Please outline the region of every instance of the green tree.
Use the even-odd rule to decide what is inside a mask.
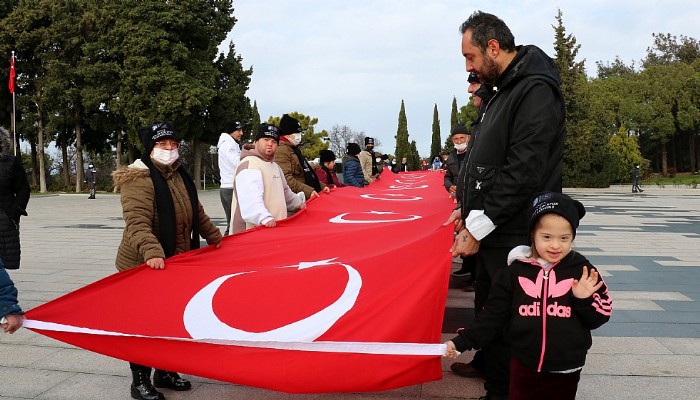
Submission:
[[[412,140],[409,147],[409,151],[407,156],[407,160],[410,170],[415,171],[420,170],[421,164],[422,164],[422,160],[417,149],[416,141]]]
[[[611,179],[613,182],[624,183],[629,182],[631,178],[631,172],[635,165],[640,165],[644,171],[648,166],[648,161],[643,159],[641,155],[636,137],[628,134],[628,129],[623,126],[615,134],[611,135],[608,145],[610,154],[615,167],[612,174]]]
[[[452,129],[458,122],[458,109],[456,97],[454,95],[451,107],[450,128],[450,134]]]
[[[440,119],[439,121],[437,104],[435,104],[434,107],[432,129],[432,139],[430,153],[430,157],[440,154],[441,146]]]
[[[253,104],[252,115],[251,128],[248,133],[244,133],[243,140],[247,142],[252,140],[252,138],[256,135],[257,131],[256,131],[261,122],[260,116],[256,100]]]
[[[404,157],[408,158],[410,153],[409,140],[409,136],[404,102],[402,99],[398,120],[397,134],[395,136],[396,143],[395,148],[395,155],[399,160]]]
[[[588,111],[590,107],[584,61],[575,61],[580,47],[572,34],[567,34],[563,22],[563,13],[559,9],[556,16],[557,25],[553,26],[555,33],[555,63],[560,75],[560,86],[564,99],[567,133],[565,137],[562,178],[564,186],[608,187],[610,182],[611,166],[607,148],[609,131],[596,129],[589,119]]]
[[[311,117],[298,112],[289,112],[289,116],[298,120],[302,129],[302,140],[300,146],[301,152],[307,160],[312,160],[318,157],[320,149],[328,149],[329,144],[321,138],[327,137],[328,133],[324,130],[318,133],[315,132],[315,126],[318,122],[318,118]],[[270,116],[266,122],[278,126],[282,117]]]

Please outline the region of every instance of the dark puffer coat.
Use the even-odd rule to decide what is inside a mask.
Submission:
[[[27,216],[26,209],[30,195],[30,187],[27,180],[25,171],[19,158],[8,154],[0,154],[0,254],[6,269],[17,269],[20,265],[20,252],[19,222],[22,215]]]

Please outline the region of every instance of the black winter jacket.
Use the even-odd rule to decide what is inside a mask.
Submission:
[[[612,300],[608,295],[608,289],[605,284],[589,298],[581,299],[574,297],[571,288],[574,279],[580,279],[583,266],[593,267],[587,259],[575,251],[571,252],[548,270],[531,260],[515,261],[497,274],[484,309],[478,315],[473,325],[459,333],[453,340],[458,350],[462,351],[472,348],[478,349],[484,347],[497,337],[504,335],[510,344],[512,356],[524,365],[538,371],[565,371],[582,367],[585,363],[586,354],[592,343],[590,331],[597,328],[609,320],[612,310]]]
[[[496,225],[496,229],[482,239],[481,245],[493,247],[512,247],[529,242],[527,228],[527,211],[529,201],[534,194],[544,191],[561,192],[561,173],[565,126],[565,114],[563,98],[559,86],[559,76],[554,63],[543,51],[534,46],[519,46],[517,55],[495,83],[494,95],[487,104],[478,129],[472,136],[466,168],[466,182],[462,198],[462,215],[465,219],[471,210],[484,210],[485,215]]]
[[[30,195],[30,187],[27,180],[25,171],[19,158],[6,154],[0,154],[0,254],[6,269],[18,269],[20,264],[20,250],[19,225],[20,216],[27,215],[26,208]]]

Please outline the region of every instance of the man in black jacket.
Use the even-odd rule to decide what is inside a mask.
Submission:
[[[486,300],[492,279],[499,270],[507,267],[507,253],[515,246],[529,244],[527,215],[528,203],[535,193],[543,191],[561,192],[561,174],[565,124],[564,104],[559,85],[559,75],[552,59],[536,46],[516,46],[512,33],[503,21],[493,15],[476,11],[459,27],[462,34],[462,53],[465,58],[467,72],[475,72],[483,84],[493,85],[494,95],[485,108],[477,132],[473,134],[471,147],[467,161],[465,183],[460,210],[454,212],[447,222],[455,222],[459,232],[452,247],[453,255],[465,255],[476,254],[476,288],[475,309],[479,312]],[[507,346],[502,341],[485,348],[487,398],[508,398],[508,365],[510,358]]]

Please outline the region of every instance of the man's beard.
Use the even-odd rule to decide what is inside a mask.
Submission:
[[[483,71],[480,71],[479,76],[481,82],[489,84],[494,85],[499,76],[498,66],[493,59],[492,59],[485,54],[483,56],[484,61],[483,66]]]

